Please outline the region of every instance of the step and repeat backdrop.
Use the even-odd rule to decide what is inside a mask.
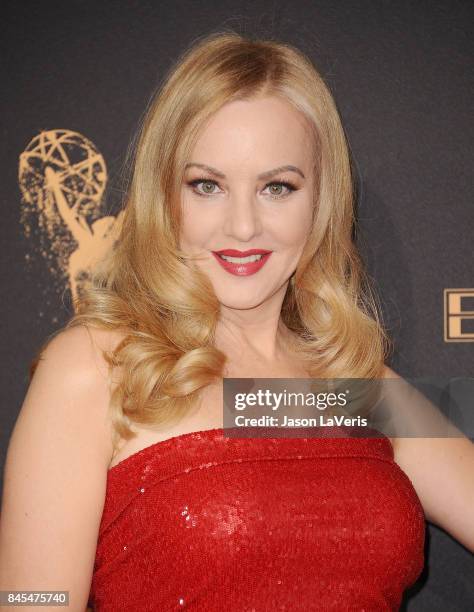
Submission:
[[[310,56],[331,88],[341,113],[356,168],[358,241],[382,302],[386,324],[396,344],[392,368],[405,377],[437,376],[459,378],[474,376],[474,212],[472,176],[472,22],[474,11],[471,2],[309,1],[191,2],[177,1],[151,2],[124,1],[2,2],[2,184],[1,197],[2,353],[1,458],[2,472],[8,441],[27,388],[29,362],[47,335],[65,323],[71,314],[71,300],[116,237],[122,219],[121,204],[127,185],[129,151],[147,103],[170,65],[196,37],[224,28],[262,37],[272,37],[294,44]],[[405,598],[403,609],[418,611],[472,610],[474,599],[474,562],[471,554],[443,531],[430,524],[427,530],[426,566],[421,578]]]

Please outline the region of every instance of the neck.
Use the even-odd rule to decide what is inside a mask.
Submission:
[[[270,363],[286,359],[291,348],[292,334],[281,320],[279,311],[270,316],[248,310],[244,311],[237,311],[228,309],[223,314],[216,328],[215,345],[232,359],[239,359],[251,357]]]

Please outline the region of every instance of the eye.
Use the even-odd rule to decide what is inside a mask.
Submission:
[[[206,197],[215,194],[214,187],[218,186],[217,182],[211,179],[203,178],[198,178],[188,182],[187,185],[191,187],[194,193],[200,196]],[[274,181],[266,184],[264,189],[271,188],[270,197],[274,199],[278,199],[285,198],[293,192],[297,190],[296,186],[288,182],[282,181]],[[198,190],[197,186],[203,184],[203,190]],[[277,189],[276,193],[274,190],[275,186]],[[286,192],[282,191],[286,188]]]
[[[213,195],[216,192],[212,191],[213,186],[217,186],[216,182],[210,179],[203,178],[199,178],[194,180],[186,184],[193,188],[194,193],[201,196]],[[197,190],[197,186],[202,183],[206,188],[204,192]],[[211,186],[211,189],[206,189]]]
[[[273,198],[278,199],[286,197],[296,190],[295,186],[288,182],[277,181],[279,182],[272,182],[267,184],[265,188],[270,187],[271,189],[270,196]],[[281,189],[275,193],[275,191],[273,191],[273,187],[282,188],[288,189],[286,193]]]

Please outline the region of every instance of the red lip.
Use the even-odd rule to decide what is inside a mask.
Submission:
[[[227,251],[213,252],[215,258],[221,266],[223,268],[230,273],[237,276],[248,276],[254,274],[263,267],[271,255],[272,251],[266,251],[258,250],[248,251],[243,255],[240,254],[241,252],[233,250],[225,250]],[[230,257],[243,257],[254,254],[261,254],[262,258],[258,261],[243,263],[234,263],[227,261],[220,257],[218,252]],[[238,255],[233,254],[238,252]]]
[[[245,251],[241,251],[233,249],[225,249],[227,250],[215,251],[214,253],[227,256],[234,257],[246,257],[252,255],[261,254],[263,255],[272,252],[268,250],[258,249],[253,249]]]

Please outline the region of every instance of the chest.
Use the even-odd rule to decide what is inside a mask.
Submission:
[[[110,475],[104,515],[101,526],[93,587],[97,598],[119,595],[134,601],[151,584],[154,609],[173,609],[180,598],[201,604],[199,609],[220,609],[212,597],[225,598],[229,609],[268,609],[294,608],[296,586],[301,610],[311,609],[315,600],[324,604],[324,609],[343,609],[349,599],[360,609],[398,609],[402,590],[416,579],[423,566],[424,515],[409,480],[391,460],[387,442],[349,439],[333,440],[251,440],[226,439],[211,431],[206,434],[177,439],[159,445]],[[109,588],[111,579],[122,589]],[[140,572],[131,572],[130,567],[140,567]],[[157,582],[156,575],[166,577]]]
[[[132,429],[137,436],[129,440],[122,440],[110,463],[109,468],[146,447],[161,441],[190,432],[223,427],[223,381],[221,380],[202,389],[198,401],[190,413],[186,415],[176,424],[156,431],[134,425]],[[239,362],[227,362],[224,373],[224,378],[308,378],[308,374],[301,364],[293,362],[289,359],[275,364],[263,364],[254,357],[243,357]]]
[[[137,436],[129,440],[122,440],[109,465],[110,468],[130,456],[155,443],[190,432],[223,427],[223,382],[222,380],[208,386],[201,391],[200,398],[191,412],[183,417],[181,421],[169,427],[154,431],[134,425],[133,430]],[[310,378],[302,363],[290,359],[276,364],[263,364],[255,358],[247,357],[240,362],[230,362],[226,363],[224,378],[280,378],[289,380]],[[395,461],[399,461],[402,450],[397,443],[397,438],[389,438],[394,450]]]

